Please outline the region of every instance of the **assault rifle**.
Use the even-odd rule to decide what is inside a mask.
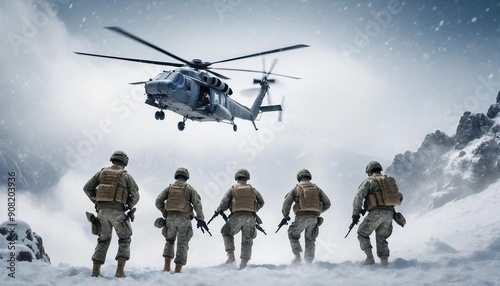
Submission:
[[[207,225],[204,220],[201,220],[196,217],[195,218],[197,222],[197,227],[198,229],[199,227],[203,234],[205,231],[206,230],[209,235],[212,236],[212,234],[211,234]]]
[[[126,212],[127,218],[129,218],[132,223],[135,219],[135,215],[136,209],[135,207],[131,209],[127,206],[128,212]]]
[[[288,225],[288,220],[285,218],[283,218],[280,222],[278,226],[278,228],[275,233],[277,233],[283,225]]]
[[[207,225],[210,224],[211,221],[220,214],[223,218],[225,222],[226,220],[227,222],[228,218],[223,211],[219,211],[221,212],[214,212],[214,214],[208,222]]]
[[[353,220],[349,227],[349,229],[347,233],[344,238],[346,238],[349,234],[354,226],[355,225],[357,225],[359,221],[360,217],[360,215],[356,215],[358,216],[353,216],[352,218]],[[363,209],[361,211],[361,215],[365,216],[364,215],[366,211],[366,210]]]
[[[267,234],[264,229],[259,225],[262,224],[262,221],[260,217],[256,214],[255,213],[256,222],[256,226],[255,224],[256,229],[260,231],[266,235],[267,235]]]
[[[267,235],[267,234],[264,229],[259,225],[261,224],[256,224],[256,229],[262,232],[266,235]]]
[[[216,217],[220,214],[226,223],[228,220],[228,218],[223,211],[219,211],[221,212],[215,212],[214,214],[208,222],[207,225]],[[263,228],[259,225],[263,222],[262,221],[256,214],[256,229],[262,232],[266,235],[268,235],[267,234]]]

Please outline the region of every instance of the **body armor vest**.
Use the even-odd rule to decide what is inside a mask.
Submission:
[[[248,184],[244,185],[240,185],[238,184],[233,187],[233,197],[231,205],[231,212],[246,211],[256,213],[256,195],[251,185]]]
[[[385,175],[384,175],[370,177],[375,180],[378,186],[374,192],[368,196],[368,210],[376,206],[391,207],[397,206],[401,204],[401,195],[395,180],[393,177],[385,176]]]
[[[101,171],[100,176],[99,184],[97,188],[96,195],[96,202],[117,202],[122,204],[126,204],[128,199],[128,192],[125,186],[121,185],[119,182],[121,175],[126,171],[123,169],[106,168]]]
[[[295,214],[298,214],[302,212],[311,212],[316,213],[319,215],[322,211],[322,203],[319,198],[319,192],[318,187],[314,184],[308,181],[302,181],[297,185],[298,189],[298,199],[295,203],[293,209]]]
[[[175,183],[169,186],[169,195],[166,202],[164,209],[168,212],[175,212],[190,213],[190,204],[187,198],[186,189],[188,183],[180,181],[176,181]]]

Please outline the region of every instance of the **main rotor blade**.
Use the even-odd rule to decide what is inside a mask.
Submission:
[[[131,39],[143,44],[154,49],[171,57],[188,65],[192,63],[188,61],[173,54],[169,52],[138,37],[130,33],[119,27],[104,27],[124,36]]]
[[[128,84],[135,85],[144,84],[148,82],[149,81],[141,81],[137,82],[132,82]]]
[[[215,70],[220,70],[237,71],[247,72],[260,73],[261,75],[262,71],[253,70],[241,69],[223,68],[210,68],[210,70],[217,69]],[[272,74],[270,75],[285,77],[295,79],[302,79],[297,77],[287,75],[272,73],[267,73],[267,75]]]
[[[231,61],[243,59],[252,57],[264,55],[274,53],[281,52],[294,49],[309,47],[308,45],[302,44],[297,44],[299,45],[290,46],[262,52],[254,54],[247,55],[229,59],[214,62],[210,63],[213,64]]]
[[[78,52],[74,52],[75,54],[82,55],[98,57],[105,58],[115,59],[128,61],[144,63],[151,64],[168,66],[179,67],[185,66],[183,65],[185,64],[177,63],[166,62],[160,61],[146,60],[142,59],[128,58],[111,56],[95,54],[86,53]]]
[[[223,75],[219,73],[212,71],[209,69],[207,69],[207,73],[208,72],[218,77],[226,80],[230,79],[230,78]]]

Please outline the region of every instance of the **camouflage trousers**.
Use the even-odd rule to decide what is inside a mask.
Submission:
[[[376,234],[377,256],[380,257],[388,257],[390,253],[388,246],[387,238],[392,234],[392,228],[393,211],[384,209],[375,209],[370,211],[363,221],[359,226],[357,231],[358,237],[360,244],[361,249],[364,250],[368,248],[372,248],[370,240],[370,236],[374,230]]]
[[[173,214],[171,213],[167,215],[166,222],[166,226],[163,228],[162,233],[166,240],[163,253],[163,257],[167,257],[174,258],[175,242],[177,238],[177,249],[175,253],[174,263],[184,265],[187,263],[187,257],[189,246],[189,242],[193,235],[193,231],[192,227],[191,220],[184,215],[180,214]]]
[[[318,215],[298,215],[288,229],[288,236],[293,253],[297,254],[303,251],[299,240],[302,232],[304,232],[305,242],[305,247],[304,260],[307,262],[311,262],[314,260],[315,252],[315,242],[317,237],[319,233],[318,220]]]
[[[111,240],[113,227],[118,237],[118,250],[115,259],[121,258],[130,259],[130,247],[132,231],[129,219],[123,211],[114,209],[100,209],[98,212],[98,217],[101,227],[101,232],[97,240],[97,245],[91,260],[103,263],[105,262],[106,256]]]
[[[256,222],[255,218],[253,214],[249,212],[238,212],[232,214],[222,228],[221,231],[223,238],[226,252],[235,250],[234,239],[234,235],[241,231],[241,252],[240,259],[249,260],[251,259],[252,252],[253,240],[257,235],[255,226]]]

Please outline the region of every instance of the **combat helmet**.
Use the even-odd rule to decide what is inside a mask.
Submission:
[[[379,169],[377,170],[382,171],[383,169],[380,163],[376,161],[372,161],[367,164],[365,172],[368,173],[373,173],[373,170]]]
[[[249,171],[243,168],[241,168],[237,170],[235,174],[235,180],[248,180],[250,179],[250,175]]]
[[[187,181],[189,178],[189,173],[187,169],[182,167],[181,167],[177,169],[174,174],[174,179],[179,179],[179,177],[184,177]]]
[[[110,160],[112,162],[117,161],[121,162],[124,166],[127,166],[128,164],[129,159],[127,155],[124,151],[118,150],[111,155]]]
[[[299,183],[302,179],[307,178],[305,179],[311,180],[312,178],[312,174],[306,169],[301,169],[297,174],[297,180]]]

